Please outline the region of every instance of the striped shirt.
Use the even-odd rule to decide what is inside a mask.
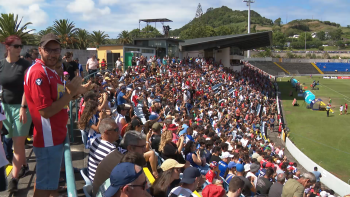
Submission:
[[[116,146],[113,144],[100,138],[96,138],[90,148],[90,151],[88,161],[88,175],[91,181],[93,182],[97,167],[102,160],[111,152],[116,149]]]

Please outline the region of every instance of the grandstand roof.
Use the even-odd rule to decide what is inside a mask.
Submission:
[[[272,45],[272,31],[268,31],[264,32],[254,33],[248,34],[228,35],[202,38],[190,39],[180,44],[182,51],[192,51],[209,49],[220,48],[224,48],[234,46],[238,47],[242,50],[248,50],[261,47],[270,46]]]
[[[165,18],[161,18],[159,19],[139,19],[139,22],[142,22],[140,21],[145,22],[174,22],[170,20]]]

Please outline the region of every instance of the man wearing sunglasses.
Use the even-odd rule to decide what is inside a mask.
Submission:
[[[142,169],[142,167],[131,163],[125,162],[126,163],[121,163],[114,167],[110,176],[110,182],[111,184],[104,194],[105,197],[117,197],[121,196],[126,197],[141,197],[148,196],[146,190],[148,186],[145,175]]]

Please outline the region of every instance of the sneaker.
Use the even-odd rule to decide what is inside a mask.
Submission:
[[[25,177],[25,176],[29,171],[28,163],[25,167],[24,164],[21,168],[19,172],[18,178],[22,178]]]
[[[16,192],[18,189],[18,180],[13,178],[9,181],[8,190],[10,192]]]

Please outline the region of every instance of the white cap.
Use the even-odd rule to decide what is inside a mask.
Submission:
[[[245,164],[244,167],[245,172],[251,171],[250,170],[250,164]]]
[[[228,152],[224,152],[221,157],[221,159],[230,158],[228,157],[232,158],[235,157]]]
[[[320,194],[321,197],[327,197],[328,195],[329,194],[325,191],[321,191]]]

